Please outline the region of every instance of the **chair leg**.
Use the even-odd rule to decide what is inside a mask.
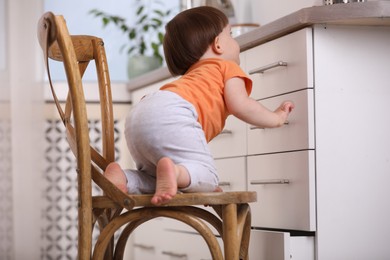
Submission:
[[[79,228],[78,249],[78,258],[79,260],[86,259],[90,259],[92,250],[92,220],[92,214],[89,214],[89,212],[85,213],[84,212],[88,210],[83,210],[79,208],[79,213],[78,222]],[[85,221],[85,219],[90,220],[91,220],[90,222]]]
[[[223,238],[224,246],[225,260],[235,260],[239,259],[239,252],[240,244],[238,240],[237,227],[237,204],[228,204],[223,207],[222,211],[223,229]]]
[[[244,214],[243,215],[244,220],[239,218],[239,222],[242,221],[244,222],[242,228],[242,234],[240,250],[240,257],[239,259],[243,260],[247,260],[249,259],[248,252],[250,239],[251,225],[251,213],[250,208],[248,204],[244,204],[240,205],[240,214]]]

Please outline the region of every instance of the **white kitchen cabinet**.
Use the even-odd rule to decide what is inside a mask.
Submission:
[[[281,153],[253,156],[248,156],[248,189],[257,192],[259,202],[251,204],[252,214],[252,226],[258,227],[279,229],[292,230],[315,231],[316,227],[315,196],[315,164],[314,151],[308,150],[304,151]]]
[[[247,146],[246,137],[247,136],[246,131],[246,124],[242,121],[233,116],[228,116],[225,126],[221,134],[215,137],[209,144],[212,153],[214,158],[222,158],[246,155]]]
[[[140,88],[131,92],[132,104],[135,105],[146,95],[154,92],[159,90],[163,85],[175,79],[171,77],[168,78],[149,85],[142,88]]]
[[[280,180],[282,184],[269,187],[261,183],[259,189],[249,183],[249,190],[257,190],[260,201],[252,206],[254,217],[252,222],[254,226],[279,230],[316,230],[316,259],[385,259],[389,254],[389,250],[384,241],[389,241],[389,223],[390,205],[386,199],[390,195],[385,183],[389,182],[389,139],[385,132],[389,132],[390,122],[385,119],[386,101],[389,95],[389,77],[387,71],[390,62],[389,47],[389,28],[340,26],[315,26],[313,30],[312,47],[307,46],[307,52],[313,52],[313,90],[308,82],[306,90],[296,92],[293,84],[282,90],[267,94],[268,88],[262,94],[254,93],[253,97],[258,99],[267,106],[274,109],[280,101],[287,99],[293,100],[298,105],[289,119],[289,125],[279,129],[254,129],[248,126],[248,155],[259,155],[248,157],[248,182],[251,183],[255,177],[267,176],[270,181]],[[280,174],[294,175],[295,168],[290,166],[293,161],[308,170],[297,170],[306,176],[306,185],[295,190],[303,192],[298,200],[295,195],[288,195],[289,185],[296,182],[283,183],[287,178]],[[288,67],[274,68],[281,79],[276,78],[268,81],[269,85],[275,82],[282,84]],[[268,71],[254,79],[255,89],[266,81],[258,78],[272,78],[273,74]],[[265,44],[268,47],[293,38],[289,35]],[[246,61],[255,60],[254,50],[259,51],[262,45],[247,52]],[[297,74],[297,78],[311,80],[309,67],[304,74]],[[309,156],[291,160],[289,155],[308,152]],[[288,98],[300,92],[311,93],[304,98]],[[307,38],[311,34],[301,32],[292,33]],[[291,200],[297,202],[297,207],[289,208]],[[295,130],[289,126],[293,123],[300,127]],[[258,243],[268,244],[267,237]],[[298,219],[306,224],[293,223]],[[295,64],[286,57],[287,64]],[[300,152],[287,153],[293,150]],[[286,198],[285,204],[281,203]]]
[[[131,254],[131,259],[153,260],[158,259],[161,254],[162,249],[161,240],[162,242],[165,238],[163,227],[164,219],[162,218],[156,218],[145,223],[138,227],[133,234],[133,239],[131,242],[132,244],[126,250],[130,251],[128,258]]]
[[[317,252],[319,260],[334,259],[389,259],[390,253],[389,243],[390,239],[390,190],[388,186],[390,179],[390,121],[388,113],[390,90],[390,27],[356,26],[314,26],[315,92],[316,155],[317,221]]]
[[[299,91],[286,94],[275,97],[262,100],[260,102],[269,109],[274,110],[285,100],[290,100],[296,104],[294,111],[290,115],[285,125],[279,128],[266,129],[255,127],[248,125],[248,155],[269,153],[310,149],[314,149],[315,145],[314,130],[314,102],[313,89],[307,89]]]
[[[246,157],[242,156],[241,157],[218,159],[215,160],[217,169],[219,176],[219,186],[225,191],[243,191],[247,190],[247,178],[246,161]]]
[[[279,129],[254,129],[248,126],[248,190],[257,190],[259,200],[252,208],[254,216],[252,224],[260,228],[278,230],[289,234],[292,230],[314,231],[315,251],[314,259],[326,260],[363,259],[388,259],[390,251],[386,241],[390,241],[390,204],[388,200],[390,193],[387,184],[390,180],[390,139],[387,135],[390,131],[390,122],[387,114],[388,98],[390,94],[390,77],[388,71],[390,67],[390,27],[320,25],[315,25],[251,49],[245,52],[248,72],[256,66],[248,62],[267,64],[271,62],[268,56],[277,56],[274,60],[284,60],[288,67],[280,66],[252,76],[255,92],[251,95],[273,110],[280,101],[291,98],[295,103],[296,108],[289,119],[289,124]],[[292,181],[287,184],[278,184],[254,186],[250,184],[256,178],[274,180],[293,180],[298,177],[303,179],[297,183]],[[280,47],[283,42],[296,46],[292,39],[299,43],[299,47],[305,47],[306,51],[296,47],[286,49],[300,54],[291,53],[282,59],[285,48]],[[256,243],[255,248],[271,244],[276,247],[273,236],[264,236]],[[295,76],[287,71],[297,65]],[[255,53],[264,54],[266,61],[262,62],[262,56],[256,57]],[[282,243],[278,252],[286,252]],[[308,94],[298,98],[299,92]],[[294,189],[293,185],[304,185]],[[266,87],[274,85],[271,90]],[[291,203],[297,206],[291,208]]]
[[[147,222],[137,228],[132,244],[133,256],[131,259],[148,260],[153,260],[157,259],[162,260],[188,260],[211,259],[211,255],[206,243],[203,239],[194,229],[183,223],[169,218],[158,218]]]
[[[251,205],[252,213],[252,226],[256,229],[251,232],[250,259],[314,259],[315,251],[314,234],[316,227],[315,136],[315,114],[314,93],[312,28],[306,28],[256,47],[244,52],[247,71],[253,82],[253,91],[250,96],[271,110],[275,110],[283,101],[288,100],[294,102],[295,108],[285,125],[279,128],[266,129],[247,125],[247,158],[248,190],[255,190],[258,195],[258,202]],[[297,230],[301,232],[299,237],[291,236]]]
[[[203,238],[193,229],[188,229],[186,225],[183,230],[181,230],[181,223],[168,219],[168,221],[174,222],[166,226],[172,228],[166,228],[164,233],[165,235],[164,240],[160,242],[162,243],[164,249],[160,252],[164,258],[160,259],[181,260],[201,260],[199,259],[208,260],[212,260],[211,254],[207,245]],[[217,240],[222,246],[221,238],[217,238]],[[221,247],[223,252],[223,245],[222,247]]]
[[[310,236],[294,236],[287,232],[268,231],[260,230],[251,230],[251,238],[249,250],[249,259],[260,260],[310,260],[314,259],[315,255],[314,244],[314,237]]]
[[[390,254],[388,243],[390,239],[390,190],[387,185],[390,181],[390,121],[387,113],[390,94],[390,27],[346,26],[328,24],[310,26],[244,51],[241,55],[242,66],[247,72],[264,69],[263,73],[254,73],[250,76],[254,83],[252,97],[271,109],[275,109],[282,100],[293,100],[296,106],[286,125],[277,129],[254,129],[230,117],[225,127],[228,131],[214,140],[210,145],[223,183],[227,184],[225,190],[236,189],[256,190],[258,194],[258,202],[252,204],[252,232],[250,246],[250,259],[315,259],[319,260],[372,259],[387,259]],[[268,67],[278,61],[286,62],[287,66]],[[246,132],[241,131],[245,126]]]
[[[302,89],[313,87],[313,55],[312,32],[311,28],[307,28],[245,51],[246,68],[249,75],[253,82],[253,88],[251,96],[256,99],[261,99],[285,93],[296,91]]]

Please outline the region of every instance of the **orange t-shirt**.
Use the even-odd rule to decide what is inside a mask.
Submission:
[[[252,82],[239,66],[235,62],[214,58],[201,60],[193,65],[183,76],[176,80],[161,87],[161,90],[167,90],[176,93],[189,102],[193,104],[198,114],[198,120],[204,131],[208,143],[210,141],[221,132],[225,124],[226,119],[229,114],[224,99],[224,87],[227,80],[234,77],[238,77],[244,79],[248,96],[252,89]]]

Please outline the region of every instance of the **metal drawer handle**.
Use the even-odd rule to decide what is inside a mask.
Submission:
[[[268,180],[258,180],[250,181],[250,184],[253,185],[258,185],[275,184],[289,184],[290,182],[290,180],[288,179],[270,179]]]
[[[180,258],[185,258],[183,257],[187,258],[187,254],[173,253],[175,252],[167,251],[162,251],[162,254],[166,255]]]
[[[224,181],[220,182],[217,184],[220,186],[229,186],[232,184],[229,182],[222,182]]]
[[[287,66],[287,62],[282,61],[278,61],[273,63],[272,63],[259,68],[254,69],[250,71],[249,72],[250,75],[260,73],[264,73],[264,72],[273,68],[279,67],[282,66],[286,67]]]
[[[255,126],[251,125],[253,126],[248,127],[251,129],[249,130],[263,129],[263,130],[266,128]],[[286,121],[285,120],[284,125],[288,125],[289,123],[289,121]]]
[[[253,130],[260,129],[264,130],[266,128],[255,126],[250,126],[250,130]]]
[[[154,246],[150,246],[142,244],[134,244],[134,247],[143,248],[141,249],[149,250],[153,250],[156,248]]]
[[[225,135],[229,134],[232,134],[234,132],[232,131],[233,130],[223,129],[220,134],[227,134]]]

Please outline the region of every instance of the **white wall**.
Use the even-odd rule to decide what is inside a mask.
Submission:
[[[6,55],[5,48],[5,19],[6,15],[5,10],[5,0],[0,0],[0,71],[3,71],[5,68],[5,60]]]
[[[299,10],[306,7],[310,7],[316,5],[322,5],[324,1],[320,0],[280,0],[276,1],[264,0],[231,0],[235,8],[236,16],[238,23],[256,23],[262,25],[264,25],[282,17],[291,13]]]
[[[43,59],[36,36],[37,22],[42,12],[41,1],[21,0],[6,0],[7,10],[7,30],[8,34],[7,41],[7,51],[9,58],[7,63],[8,69],[10,96],[12,153],[11,152],[12,166],[12,174],[13,220],[14,234],[13,238],[14,259],[39,259],[40,253],[40,199],[42,171],[43,153],[42,147],[44,134],[43,130],[43,98],[42,69]]]

